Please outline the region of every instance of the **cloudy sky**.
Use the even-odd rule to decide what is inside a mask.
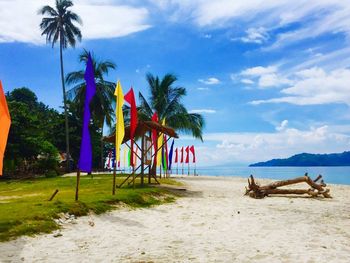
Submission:
[[[304,152],[319,153],[340,152],[350,149],[350,2],[342,0],[297,0],[293,1],[281,0],[216,0],[143,0],[75,0],[74,10],[81,16],[84,23],[82,30],[84,39],[76,48],[67,50],[64,55],[66,73],[82,68],[76,59],[83,48],[94,52],[98,58],[113,60],[119,67],[107,77],[113,82],[120,78],[125,92],[131,85],[138,91],[148,94],[144,75],[148,72],[161,76],[168,72],[176,74],[179,78],[178,85],[186,87],[189,93],[184,102],[190,111],[204,114],[206,121],[204,143],[192,139],[187,135],[177,142],[178,146],[192,144],[197,145],[198,159],[201,165],[228,164],[245,164]],[[59,54],[57,48],[52,49],[41,35],[38,27],[41,18],[36,11],[45,4],[53,5],[53,0],[0,0],[0,78],[6,91],[25,86],[35,91],[40,100],[59,110],[62,103],[59,73]]]

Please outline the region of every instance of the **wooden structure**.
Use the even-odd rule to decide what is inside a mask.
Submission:
[[[317,197],[321,195],[326,198],[331,198],[329,193],[329,189],[323,188],[327,186],[322,179],[322,175],[319,175],[314,181],[309,177],[307,173],[302,177],[298,177],[293,179],[287,180],[277,181],[264,186],[260,186],[259,184],[255,182],[253,175],[248,178],[248,186],[246,189],[245,195],[248,195],[253,198],[260,199],[273,194],[286,195],[293,194],[298,195],[307,194],[312,197]],[[279,187],[296,184],[305,183],[311,187],[308,189],[280,189]],[[317,182],[321,179],[320,183]]]
[[[134,145],[140,150],[141,154],[134,153],[134,154],[141,164],[138,166],[133,168],[132,173],[117,187],[121,187],[123,185],[132,177],[132,180],[127,184],[135,184],[135,180],[139,175],[141,179],[141,185],[145,184],[144,183],[144,179],[146,171],[148,170],[148,183],[151,183],[151,177],[159,184],[159,182],[156,177],[156,173],[152,167],[152,163],[149,159],[149,156],[146,160],[147,154],[155,147],[151,139],[151,134],[152,130],[156,130],[158,134],[164,134],[168,136],[167,141],[163,141],[163,145],[158,146],[158,150],[151,154],[151,159],[153,159],[166,143],[172,138],[179,138],[176,132],[172,128],[165,126],[153,121],[138,121],[138,123],[135,132],[135,142]],[[130,126],[125,127],[125,135],[122,143],[129,147],[128,141],[130,141]],[[115,144],[115,134],[103,138],[104,141],[110,143]],[[141,138],[141,147],[136,141],[139,138]],[[113,191],[115,188],[115,184],[114,182]],[[146,141],[150,142],[147,145]]]

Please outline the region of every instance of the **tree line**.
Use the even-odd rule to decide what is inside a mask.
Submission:
[[[85,50],[78,56],[82,66],[80,70],[64,75],[63,50],[70,46],[74,48],[77,42],[82,40],[82,35],[78,25],[82,25],[82,19],[69,9],[74,5],[71,0],[55,0],[55,7],[47,6],[42,7],[38,13],[44,16],[40,24],[42,35],[46,37],[46,41],[54,47],[57,42],[60,48],[60,70],[63,98],[63,113],[51,108],[38,100],[36,95],[29,88],[19,88],[14,90],[6,95],[12,120],[4,162],[4,168],[5,174],[22,176],[34,174],[44,174],[51,176],[59,173],[60,152],[71,158],[72,162],[66,160],[66,171],[74,169],[79,157],[83,111],[86,87],[84,77],[85,69],[89,52]],[[204,118],[199,114],[189,113],[181,101],[186,94],[186,88],[176,86],[177,77],[172,74],[166,74],[163,78],[147,73],[146,78],[148,84],[149,98],[140,93],[139,98],[140,104],[138,108],[139,120],[151,120],[153,113],[158,113],[160,123],[165,119],[168,126],[184,133],[190,133],[196,138],[202,139],[202,134],[204,126]],[[114,95],[115,83],[105,80],[109,72],[117,67],[112,60],[99,60],[91,51],[92,55],[96,86],[96,94],[91,104],[92,120],[90,130],[93,148],[93,168],[103,167],[103,157],[112,146],[102,144],[105,124],[113,133],[114,127],[114,113],[115,99]],[[128,121],[129,109],[125,105],[124,109],[126,125]],[[71,87],[67,92],[67,86]]]

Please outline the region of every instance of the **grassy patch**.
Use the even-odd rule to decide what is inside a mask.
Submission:
[[[79,197],[79,202],[74,201],[75,193],[76,177],[70,177],[44,178],[25,180],[18,180],[0,181],[0,241],[6,241],[22,235],[33,235],[39,233],[48,233],[58,228],[52,218],[57,218],[59,213],[69,213],[78,216],[86,215],[90,210],[97,214],[101,214],[114,208],[121,202],[134,207],[147,207],[173,201],[175,197],[164,190],[146,185],[142,188],[137,179],[135,187],[125,185],[122,189],[117,188],[115,197],[111,194],[112,190],[112,175],[99,175],[92,178],[86,176],[81,177]],[[60,190],[52,202],[47,201],[55,190],[55,188]],[[176,182],[170,179],[161,179],[162,183],[177,185]],[[117,177],[117,185],[123,181],[124,177]]]

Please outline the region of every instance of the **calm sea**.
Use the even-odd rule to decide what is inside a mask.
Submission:
[[[350,185],[350,167],[283,167],[233,167],[212,167],[208,168],[202,167],[197,167],[196,173],[200,175],[210,175],[214,176],[218,175],[223,176],[232,176],[247,177],[252,174],[256,178],[283,179],[287,179],[304,175],[306,172],[313,178],[320,174],[322,175],[326,183],[341,184],[345,184]],[[193,169],[191,166],[191,174],[193,174]],[[187,170],[185,167],[185,172],[187,175]]]

